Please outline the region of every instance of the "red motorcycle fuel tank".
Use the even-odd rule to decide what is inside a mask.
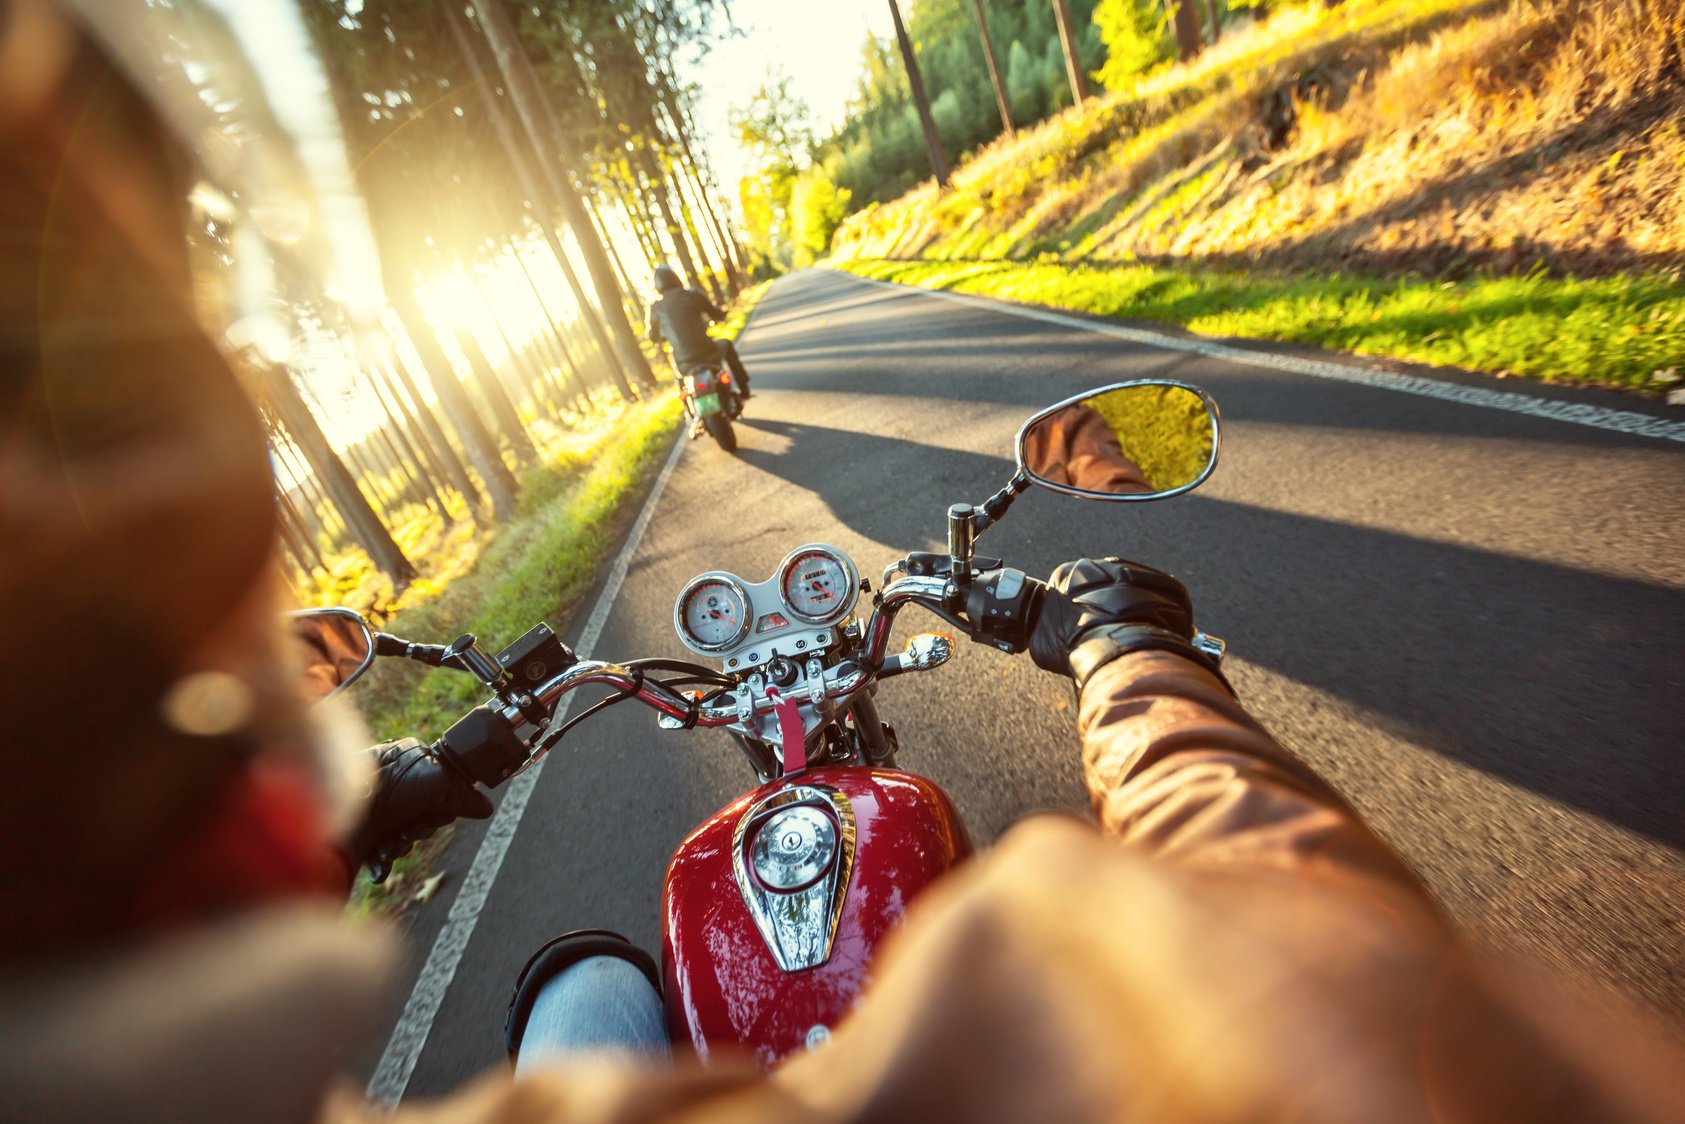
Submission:
[[[702,1058],[721,1051],[752,1053],[763,1067],[826,1036],[848,1013],[870,970],[874,949],[924,888],[970,852],[969,836],[945,793],[927,778],[896,770],[851,766],[818,768],[768,783],[720,810],[681,842],[671,862],[663,893],[665,995],[669,1030],[675,1042],[690,1041]]]

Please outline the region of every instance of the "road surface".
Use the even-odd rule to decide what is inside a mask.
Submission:
[[[1223,461],[1201,491],[1156,505],[1099,505],[1032,491],[979,548],[1036,574],[1081,555],[1128,555],[1176,572],[1193,591],[1199,625],[1229,641],[1228,673],[1244,699],[1284,743],[1329,775],[1404,854],[1473,938],[1620,989],[1657,1012],[1685,1015],[1685,542],[1685,443],[1300,373],[1320,357],[1375,371],[1379,365],[1291,350],[1279,370],[1135,340],[813,269],[775,283],[740,343],[756,389],[730,457],[705,438],[685,448],[650,513],[591,652],[602,658],[686,654],[672,632],[672,598],[690,576],[717,567],[760,581],[793,546],[820,539],[842,547],[875,582],[883,565],[908,550],[941,548],[948,504],[981,501],[1010,476],[1013,431],[1037,407],[1104,382],[1152,375],[1181,378],[1211,390],[1224,411]],[[386,1050],[384,1079],[411,1097],[443,1093],[502,1060],[501,1027],[511,982],[533,948],[568,928],[610,927],[659,952],[658,901],[666,860],[684,833],[753,782],[725,733],[658,731],[653,712],[629,703],[579,728],[545,764],[502,863],[482,873],[483,909],[459,902],[450,948],[423,968],[486,828],[470,824],[449,857],[447,891],[417,915],[398,1009],[419,977],[436,1002],[411,1001],[404,1043]],[[1017,659],[969,644],[946,669],[883,684],[878,705],[900,733],[903,764],[944,784],[980,842],[1037,809],[1083,809],[1069,684]],[[1618,396],[1433,373],[1435,384],[1524,393],[1528,398],[1672,416]],[[928,626],[910,609],[897,627],[902,636]]]

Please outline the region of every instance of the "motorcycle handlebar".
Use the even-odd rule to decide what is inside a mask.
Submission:
[[[614,687],[636,698],[687,727],[711,727],[727,725],[741,718],[740,706],[735,696],[729,701],[710,704],[700,704],[631,669],[611,662],[586,660],[575,664],[540,687],[537,693],[538,703],[550,710],[565,694],[579,687],[594,684]],[[826,670],[823,679],[824,693],[827,698],[847,697],[865,685],[870,673],[850,662]],[[754,700],[755,713],[771,713],[774,699],[764,697]]]
[[[577,688],[593,684],[614,687],[687,726],[717,727],[737,721],[741,715],[738,699],[702,705],[629,668],[609,661],[581,660],[543,684],[535,694],[540,705],[551,712],[564,695]],[[826,698],[840,698],[855,693],[883,664],[895,615],[906,605],[916,603],[942,613],[947,583],[942,577],[912,577],[899,580],[887,587],[866,625],[864,649],[860,665],[847,661],[823,672],[823,691]],[[771,698],[755,699],[755,713],[769,713],[775,704]]]

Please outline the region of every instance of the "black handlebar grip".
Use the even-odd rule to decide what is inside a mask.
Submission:
[[[517,734],[513,725],[501,713],[483,705],[471,710],[441,736],[437,744],[440,756],[466,776],[488,788],[496,787],[527,762],[531,751]]]
[[[973,638],[993,644],[1004,651],[1021,652],[1026,648],[1046,587],[1043,583],[1014,568],[1002,568],[975,576],[966,591],[965,612],[973,630]]]

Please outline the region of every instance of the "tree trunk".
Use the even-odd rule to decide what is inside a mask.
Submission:
[[[515,457],[517,464],[526,465],[533,462],[537,455],[502,379],[493,368],[478,341],[471,332],[460,331],[455,334],[456,342],[467,358],[481,392],[490,408],[491,413]]]
[[[1181,61],[1186,62],[1196,57],[1202,48],[1197,0],[1165,0],[1167,11],[1173,27]]]
[[[627,296],[629,314],[635,288],[614,241],[609,235],[608,227],[603,217],[600,197],[587,199],[587,211],[591,218],[593,226],[604,246],[612,268],[622,292]]]
[[[557,361],[558,379],[547,381],[554,389],[558,406],[566,402],[566,392],[562,370],[572,371],[577,380],[578,374],[562,337],[561,326],[550,311],[541,291],[531,275],[518,246],[511,237],[509,243],[510,249],[533,295],[546,326],[546,331],[543,336],[547,347]]]
[[[662,168],[659,156],[647,148],[642,153],[643,165],[651,186],[650,192],[660,213],[671,244],[678,258],[681,272],[692,288],[707,293],[711,299],[717,299],[697,265],[686,239],[673,211],[668,178]]]
[[[422,482],[422,477],[405,457],[393,435],[393,426],[389,424],[375,429],[374,435],[398,477],[403,483],[401,494],[404,501],[426,507],[431,506],[431,498]]]
[[[288,468],[304,508],[300,511],[294,506],[302,521],[308,511],[306,527],[314,542],[317,536],[331,543],[333,538],[321,512],[325,503],[315,483],[313,474],[304,463],[291,438],[279,421],[271,404],[267,419],[271,447]]]
[[[261,372],[265,392],[296,446],[308,462],[315,477],[326,489],[356,542],[367,552],[372,562],[401,590],[416,578],[416,572],[364,497],[352,475],[335,452],[287,371],[278,365],[265,365]]]
[[[545,382],[542,363],[531,357],[536,337],[524,348],[518,348],[493,309],[492,321],[509,356],[508,367],[512,368],[524,387],[525,394],[513,394],[514,403],[518,410],[524,397],[531,397],[535,414],[542,408],[553,420],[556,415],[554,405],[544,392]]]
[[[644,256],[646,271],[660,262],[660,253],[652,247],[652,240],[645,224],[645,216],[632,204],[636,189],[627,185],[633,182],[631,169],[623,165],[613,170],[610,180],[617,202],[626,218],[628,228],[632,231],[640,252]]]
[[[707,229],[707,249],[710,256],[719,262],[721,276],[730,296],[734,296],[742,287],[742,278],[732,258],[694,170],[680,155],[675,161],[675,168],[681,173],[678,182],[681,192],[681,200],[686,206],[687,222],[691,221],[689,216],[699,213],[703,216],[701,222],[692,224],[692,230]],[[704,238],[699,231],[696,236],[700,245]],[[687,186],[689,199],[685,200]]]
[[[994,49],[987,25],[981,0],[972,0],[972,5],[978,25],[987,69],[997,103],[997,108],[1004,132],[1009,136],[1015,135],[1015,127],[1011,116],[1008,99],[1000,73]]]
[[[725,286],[726,271],[722,264],[716,268],[713,250],[705,244],[683,189],[683,181],[676,160],[670,163],[669,179],[682,223],[700,264],[705,270],[709,288],[717,304],[724,304],[729,298]]]
[[[639,397],[628,381],[627,370],[638,375],[638,366],[624,367],[616,360],[607,334],[616,321],[625,324],[616,304],[605,305],[599,320],[553,228],[552,205],[559,205],[590,265],[590,253],[585,247],[594,235],[588,231],[582,232],[568,205],[566,194],[549,173],[549,163],[534,151],[549,180],[553,196],[540,191],[536,179],[496,101],[454,6],[445,4],[446,16],[475,84],[479,86],[489,114],[516,171],[522,190],[540,210],[540,227],[588,324],[609,357],[610,368],[628,401]],[[503,70],[508,90],[523,120],[527,117],[524,102],[507,67],[502,66],[502,53],[489,23],[482,12],[482,27]],[[492,6],[485,0],[475,0],[476,11]],[[528,129],[533,146],[539,145],[539,137]],[[573,209],[579,209],[579,200],[573,197]]]
[[[426,442],[416,423],[383,371],[369,371],[369,379],[391,423],[391,427],[405,455],[414,466],[416,479],[427,494],[428,502],[440,515],[448,520],[449,509],[439,489],[439,484],[445,477],[434,460],[431,451],[425,448]]]
[[[281,513],[282,525],[289,530],[300,569],[308,573],[314,568],[327,572],[328,568],[312,533],[288,496],[277,491],[277,505]]]
[[[723,263],[733,295],[742,289],[745,283],[741,265],[735,258],[734,249],[727,238],[715,210],[682,120],[667,103],[663,102],[661,107],[668,121],[668,128],[678,147],[682,165],[689,178],[692,196],[703,215],[714,244]]]
[[[1055,17],[1066,63],[1067,75],[1074,105],[1080,106],[1089,96],[1087,77],[1081,59],[1072,18],[1069,11],[1068,0],[1053,0]]]
[[[425,399],[401,359],[394,355],[385,369],[408,398],[425,445],[429,447],[444,483],[457,490],[470,513],[482,503],[482,497],[429,403]]]
[[[598,295],[602,312],[619,347],[623,366],[642,384],[653,387],[656,380],[623,309],[624,295],[618,289],[601,243],[595,237],[578,193],[563,170],[546,156],[552,143],[560,151],[567,166],[579,164],[540,88],[534,69],[509,28],[497,0],[471,0],[484,34],[507,81],[508,89],[544,172],[579,245]],[[548,127],[548,144],[540,120]]]
[[[1215,45],[1219,42],[1221,31],[1221,10],[1220,0],[1208,0],[1208,7],[1210,30],[1210,44]]]
[[[908,77],[910,90],[922,125],[933,173],[940,191],[949,187],[949,169],[931,113],[929,103],[911,43],[904,26],[896,0],[888,0],[897,39]]]
[[[740,275],[747,281],[749,265],[748,257],[735,231],[731,218],[731,211],[705,158],[699,158],[690,145],[688,138],[696,132],[688,107],[680,103],[678,107],[682,120],[679,135],[691,166],[701,182],[705,194],[717,201],[718,211],[710,209],[710,216],[724,226],[721,232]]]
[[[494,516],[501,521],[511,520],[517,512],[517,483],[498,451],[497,443],[485,428],[456,373],[431,330],[426,317],[412,293],[401,285],[392,285],[390,299],[429,375],[446,415],[457,432],[470,462],[479,473]]]

